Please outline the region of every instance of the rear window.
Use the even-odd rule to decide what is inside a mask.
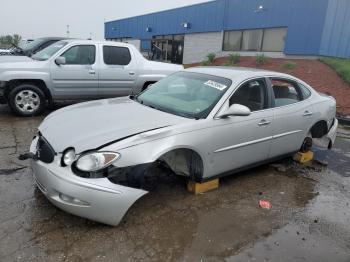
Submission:
[[[131,59],[130,51],[127,47],[107,46],[103,46],[103,53],[104,63],[107,65],[127,65],[130,63]]]
[[[303,96],[303,99],[306,99],[311,96],[311,92],[307,87],[300,83],[299,82],[299,86]]]

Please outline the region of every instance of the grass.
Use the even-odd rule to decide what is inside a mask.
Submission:
[[[201,66],[209,66],[213,64],[216,56],[214,53],[210,53],[206,56],[207,58],[207,60],[201,62]]]
[[[324,57],[319,60],[328,65],[335,70],[340,77],[347,83],[350,84],[350,59],[346,59],[330,57]]]
[[[262,65],[266,64],[268,59],[267,58],[264,54],[258,54],[255,56],[256,60],[256,64],[258,65]]]
[[[232,66],[236,64],[240,61],[240,54],[238,53],[233,53],[229,55],[227,61],[225,65],[230,66]]]
[[[288,61],[281,65],[282,68],[286,70],[292,70],[296,68],[297,64],[293,62],[289,61]]]
[[[214,53],[210,53],[207,55],[208,61],[211,65],[214,61],[216,56]]]

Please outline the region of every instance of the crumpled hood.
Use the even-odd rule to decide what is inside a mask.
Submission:
[[[92,101],[66,107],[54,112],[47,117],[38,128],[41,133],[51,145],[56,152],[62,152],[69,147],[74,147],[77,153],[97,148],[107,143],[132,135],[158,128],[178,124],[189,120],[188,119],[156,110],[133,101],[127,97]]]

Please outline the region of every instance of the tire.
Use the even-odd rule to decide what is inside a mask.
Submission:
[[[311,134],[308,134],[308,135],[304,140],[302,145],[300,149],[300,152],[305,153],[311,150],[313,143],[313,142]]]
[[[22,116],[26,116],[26,117],[38,115],[46,108],[46,98],[42,90],[34,84],[28,83],[24,83],[16,86],[11,90],[8,96],[8,103],[12,111],[16,114]]]

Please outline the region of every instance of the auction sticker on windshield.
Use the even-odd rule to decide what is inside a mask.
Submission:
[[[210,80],[208,80],[208,81],[204,83],[206,85],[212,87],[221,91],[224,90],[227,86],[217,82]]]

